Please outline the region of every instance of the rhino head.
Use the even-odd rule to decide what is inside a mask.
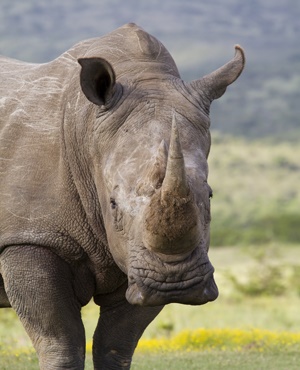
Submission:
[[[228,85],[235,81],[244,68],[244,52],[237,45],[235,57],[219,69],[189,84],[182,81],[172,58],[160,42],[136,26],[131,25],[112,35],[108,41],[109,46],[103,52],[104,58],[92,55],[79,59],[81,67],[80,83],[83,92],[94,108],[93,139],[90,143],[90,155],[93,161],[93,175],[106,232],[109,250],[118,266],[128,277],[127,299],[131,304],[154,306],[175,302],[187,304],[200,305],[217,298],[218,290],[213,277],[214,269],[208,258],[210,219],[210,200],[213,192],[207,182],[208,172],[207,158],[210,150],[209,109],[212,101],[222,96]],[[122,45],[115,46],[117,38],[123,31]]]

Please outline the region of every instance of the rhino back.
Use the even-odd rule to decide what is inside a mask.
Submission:
[[[1,80],[0,107],[0,163],[1,215],[9,214],[26,219],[33,219],[41,216],[46,212],[50,212],[55,205],[55,188],[60,185],[53,179],[58,179],[60,153],[59,140],[59,125],[61,121],[61,108],[57,108],[60,104],[62,88],[61,83],[57,78],[49,76],[43,76],[39,71],[38,67],[4,59],[1,64],[0,76]]]

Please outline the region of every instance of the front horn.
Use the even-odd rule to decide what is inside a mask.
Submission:
[[[144,217],[143,242],[146,247],[154,252],[170,255],[186,253],[192,251],[199,243],[201,239],[201,235],[199,221],[200,217],[198,208],[192,198],[188,184],[178,130],[174,114],[173,118],[170,144],[167,164],[166,173],[162,186],[152,197],[149,204],[145,210]]]
[[[187,198],[189,193],[189,188],[188,186],[185,168],[185,164],[180,141],[178,129],[176,122],[175,112],[173,114],[171,135],[168,158],[165,177],[162,186],[161,193],[162,201],[166,198],[171,194],[174,196],[181,198]]]

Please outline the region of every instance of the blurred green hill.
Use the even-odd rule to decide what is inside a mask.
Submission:
[[[279,140],[300,140],[300,52],[299,48],[300,28],[300,2],[296,0],[255,0],[251,1],[229,0],[212,0],[208,2],[203,0],[166,0],[162,1],[118,0],[54,0],[50,1],[40,0],[1,0],[0,9],[0,54],[32,62],[45,62],[51,60],[80,40],[102,35],[128,22],[136,22],[163,42],[174,57],[184,79],[191,80],[209,72],[226,62],[232,57],[234,44],[239,43],[246,49],[247,65],[245,72],[221,100],[214,104],[212,110],[212,128],[227,133],[246,136],[250,138],[273,136]]]
[[[209,183],[213,190],[214,195],[211,201],[212,208],[211,241],[212,246],[252,245],[267,244],[284,245],[290,243],[299,245],[300,239],[300,186],[300,146],[296,143],[286,141],[281,143],[263,139],[250,141],[243,138],[237,138],[214,132],[212,138],[212,145],[209,160]]]

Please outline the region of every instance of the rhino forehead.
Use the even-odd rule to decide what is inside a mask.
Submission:
[[[124,65],[129,62],[132,68],[137,68],[132,66],[139,63],[150,62],[160,63],[164,65],[168,73],[179,76],[179,73],[173,58],[163,44],[154,37],[143,30],[143,29],[132,23],[129,23],[106,35],[99,39],[95,39],[93,43],[86,52],[85,57],[89,57],[100,56],[106,58],[109,62],[113,64],[117,74],[123,72]]]

